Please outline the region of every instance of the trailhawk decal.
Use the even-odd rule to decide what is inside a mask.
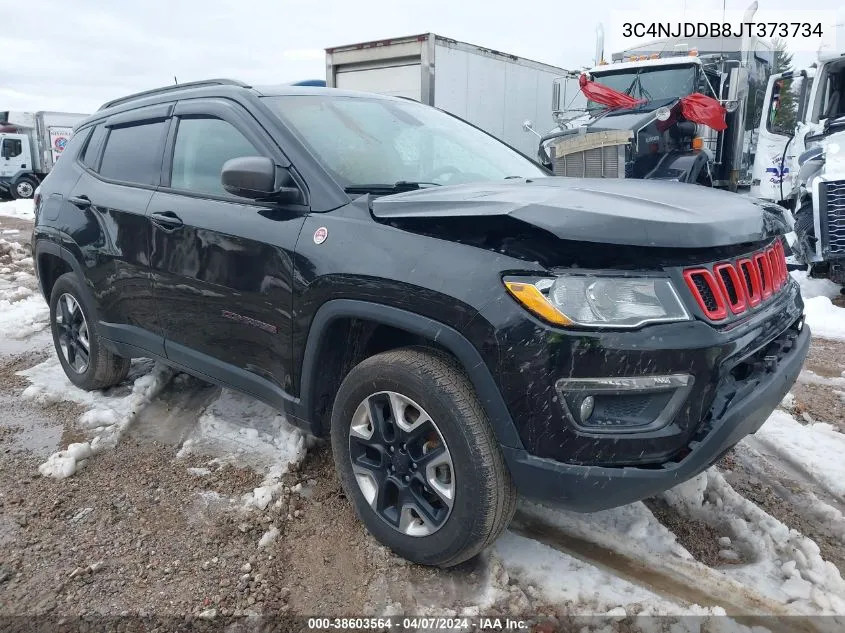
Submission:
[[[270,324],[242,315],[226,310],[222,310],[221,313],[223,317],[238,322],[253,326],[272,334],[276,334],[278,330],[277,326]]]

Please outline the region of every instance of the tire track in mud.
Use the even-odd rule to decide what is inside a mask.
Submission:
[[[656,560],[643,561],[568,532],[562,528],[544,523],[518,509],[509,529],[520,536],[534,540],[635,584],[644,586],[667,600],[678,602],[684,606],[695,604],[706,607],[720,607],[738,623],[748,626],[759,626],[781,633],[791,633],[797,631],[813,632],[819,630],[809,618],[797,618],[782,605],[772,601],[750,588],[742,585],[704,565],[683,563],[656,566]],[[780,622],[778,617],[790,616],[788,622]],[[702,583],[705,576],[712,582]]]
[[[127,432],[132,436],[141,439],[156,441],[180,448],[196,425],[200,416],[220,393],[220,387],[185,374],[177,374],[163,390],[139,412],[136,419]]]
[[[841,574],[845,574],[845,518],[842,514],[841,504],[817,485],[812,486],[801,476],[796,477],[794,472],[787,473],[782,460],[776,463],[749,444],[740,445],[721,462],[719,466],[728,482],[735,490],[789,527],[810,538],[819,545],[824,559],[836,565]]]
[[[845,514],[845,501],[830,493],[798,463],[787,455],[775,451],[764,441],[750,434],[743,440],[769,463],[778,467],[786,476],[797,484],[812,490],[817,497],[840,512]]]

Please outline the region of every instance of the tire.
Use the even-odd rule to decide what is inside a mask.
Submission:
[[[75,386],[88,391],[102,389],[118,384],[127,377],[131,360],[114,354],[103,345],[97,327],[96,312],[88,302],[77,277],[74,273],[66,273],[58,278],[53,287],[50,300],[50,322],[55,349],[67,377]],[[82,352],[87,344],[87,354]]]
[[[33,179],[28,177],[22,177],[11,186],[10,191],[13,199],[30,199],[34,197],[35,190],[38,186],[38,182]]]
[[[371,356],[352,369],[343,381],[335,399],[331,423],[331,438],[336,469],[344,490],[360,519],[376,539],[404,558],[419,564],[449,567],[468,560],[490,545],[508,525],[515,510],[516,492],[497,439],[472,386],[457,364],[449,356],[421,348],[404,348]],[[419,425],[409,433],[394,424],[393,454],[380,429],[390,429],[397,400],[406,424]],[[405,491],[416,490],[412,511],[399,500],[412,498],[399,490],[400,479],[410,476]],[[429,521],[423,521],[421,498],[428,500]],[[363,462],[382,463],[381,468],[360,467]],[[451,489],[451,505],[443,502],[446,488]],[[372,433],[372,439],[361,439],[360,434]],[[388,482],[379,488],[376,477]],[[422,452],[417,448],[424,437]],[[357,473],[352,467],[355,454]],[[366,489],[373,505],[364,494]]]

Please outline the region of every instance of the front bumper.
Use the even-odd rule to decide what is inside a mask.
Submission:
[[[799,332],[793,328],[782,334],[773,344],[783,344],[776,362],[770,361],[768,369],[761,369],[762,374],[753,381],[746,381],[748,389],[743,390],[740,384],[720,384],[711,409],[715,414],[689,442],[684,457],[657,465],[641,466],[608,467],[568,464],[552,459],[534,456],[523,449],[503,448],[512,476],[519,491],[529,498],[555,502],[575,511],[590,512],[618,506],[645,498],[668,489],[702,472],[745,436],[757,431],[793,385],[801,369],[809,347],[810,329],[804,326]]]

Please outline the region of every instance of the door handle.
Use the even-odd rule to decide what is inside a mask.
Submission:
[[[164,211],[162,212],[155,212],[151,214],[151,220],[164,231],[171,232],[183,226],[183,221],[179,218],[177,214],[171,211]]]
[[[81,209],[85,209],[90,207],[92,203],[88,197],[84,195],[78,196],[73,196],[69,198],[69,202]]]

